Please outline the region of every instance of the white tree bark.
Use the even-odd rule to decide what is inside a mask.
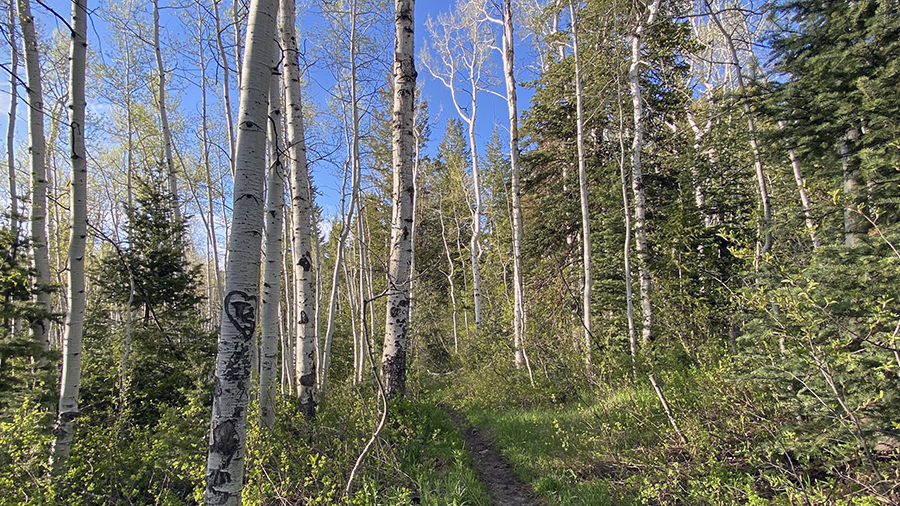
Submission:
[[[813,216],[810,201],[805,187],[805,183],[802,174],[800,164],[793,147],[789,147],[788,152],[799,193],[804,211],[806,225],[809,232],[814,249],[820,247],[820,242],[817,237],[816,232],[816,225]],[[785,122],[779,120],[779,128],[783,130]]]
[[[517,92],[514,71],[514,36],[511,0],[503,0],[501,8],[501,20],[488,18],[493,22],[498,23],[502,26],[502,41],[500,50],[502,57],[510,131],[510,143],[509,147],[511,178],[511,219],[512,231],[514,312],[513,310],[514,358],[516,369],[526,365],[526,355],[524,346],[525,330],[524,284],[522,270],[521,246],[523,239],[523,229],[520,199],[519,146],[517,103]]]
[[[576,109],[577,143],[580,195],[582,219],[583,290],[582,295],[582,319],[585,365],[589,375],[592,367],[591,345],[591,298],[592,282],[591,243],[591,232],[585,155],[584,148],[583,91],[582,87],[580,54],[578,42],[578,33],[577,16],[574,4],[570,1],[569,5],[572,25],[572,46],[575,63]]]
[[[235,130],[233,124],[228,61],[223,42],[220,16],[219,11],[219,0],[213,0],[213,7],[216,35],[216,41],[222,72],[223,97],[228,138],[230,170],[232,177],[234,177],[235,171],[234,165],[235,161],[235,143],[234,134]]]
[[[648,264],[649,250],[645,227],[646,200],[642,178],[641,153],[643,146],[643,106],[640,83],[641,41],[646,28],[654,22],[659,8],[660,0],[653,0],[649,7],[646,21],[640,18],[632,36],[632,60],[628,76],[628,80],[632,95],[634,120],[633,124],[632,165],[632,188],[634,196],[634,224],[636,239],[636,250],[640,275],[640,290],[642,313],[642,340],[646,343],[652,340],[653,309],[651,301],[652,277]]]
[[[395,36],[393,72],[393,88],[394,92],[392,140],[393,146],[393,203],[387,297],[386,324],[381,367],[381,379],[385,394],[388,399],[405,394],[409,296],[409,286],[412,245],[413,198],[414,194],[413,167],[414,144],[413,121],[416,79],[414,52],[414,0],[395,0]]]
[[[8,177],[10,196],[11,226],[16,242],[19,237],[19,209],[16,184],[15,143],[15,134],[16,116],[18,101],[18,63],[19,57],[16,36],[16,18],[14,2],[10,1],[8,11],[8,27],[11,61],[9,70],[10,76],[10,93],[9,116],[7,135],[7,153]]]
[[[480,265],[483,203],[475,128],[477,116],[477,94],[482,89],[487,52],[491,46],[491,34],[485,30],[482,17],[483,9],[475,8],[466,4],[459,4],[457,14],[439,16],[437,24],[430,19],[425,22],[440,60],[431,62],[426,58],[423,62],[433,77],[442,82],[448,89],[458,114],[467,125],[473,182],[473,189],[475,204],[472,214],[472,234],[470,242],[470,256],[472,265],[474,312],[476,329],[480,329],[482,318],[482,305]],[[462,79],[468,83],[468,89],[462,90],[456,85],[457,73],[463,73]],[[460,91],[471,96],[467,109],[458,96]]]
[[[282,286],[284,301],[282,308],[281,355],[281,395],[294,395],[294,382],[293,377],[295,361],[294,345],[295,329],[293,314],[296,303],[294,296],[296,279],[295,281],[292,268],[295,256],[295,247],[293,243],[293,223],[290,206],[285,205],[283,209],[283,244],[287,245],[282,257],[282,271],[284,275]],[[286,154],[285,159],[290,167],[289,154]],[[290,192],[287,196],[292,203],[293,198]],[[288,188],[290,188],[290,181],[288,181]],[[284,149],[288,149],[287,144]]]
[[[366,332],[373,332],[373,319],[365,317],[365,306],[371,308],[371,304],[365,304],[366,299],[372,299],[372,282],[373,274],[371,270],[369,240],[370,234],[367,233],[367,221],[363,207],[357,220],[357,241],[359,260],[359,278],[357,282],[359,311],[357,315],[360,331],[358,337],[354,342],[358,343],[354,351],[355,375],[355,382],[362,381],[365,371],[367,348]]]
[[[296,338],[294,376],[300,409],[308,419],[314,416],[317,402],[316,343],[316,273],[314,269],[311,238],[312,200],[306,151],[298,46],[295,31],[295,0],[281,0],[281,41],[284,63],[283,78],[287,101],[287,144],[290,167],[292,223],[293,261],[294,294],[295,306],[293,313]]]
[[[201,138],[203,145],[203,161],[206,179],[207,214],[209,218],[208,224],[210,245],[212,249],[214,272],[213,280],[211,288],[214,289],[215,296],[211,298],[211,304],[210,319],[217,324],[215,311],[211,310],[218,307],[214,301],[219,301],[223,298],[222,288],[219,277],[220,267],[212,189],[213,183],[210,159],[210,144],[208,132],[208,112],[206,86],[206,68],[205,53],[202,46],[199,51],[201,72],[201,93],[202,125]],[[226,99],[226,116],[229,127],[226,132],[231,142],[232,136],[230,105]],[[202,37],[203,20],[201,8],[198,4],[198,35]],[[226,69],[223,74],[227,75]]]
[[[160,123],[163,139],[163,152],[164,158],[163,163],[168,171],[167,176],[170,195],[174,202],[175,220],[180,222],[181,218],[178,190],[178,183],[174,160],[172,154],[172,138],[168,120],[166,93],[166,74],[162,59],[159,28],[159,0],[153,0],[153,40],[158,76],[157,104],[160,117]]]
[[[353,217],[358,204],[361,180],[361,165],[359,145],[360,137],[360,120],[359,103],[357,93],[357,61],[358,45],[357,34],[358,2],[354,0],[350,2],[350,23],[349,46],[350,80],[349,84],[350,98],[349,104],[351,111],[349,167],[351,172],[351,191],[349,208],[343,220],[337,248],[337,253],[333,273],[325,338],[321,351],[321,368],[319,372],[319,390],[324,393],[327,389],[328,377],[336,311],[341,269],[344,261],[347,239],[350,233]]]
[[[458,327],[457,314],[457,307],[455,291],[455,285],[453,280],[455,275],[455,266],[447,240],[443,216],[443,212],[439,210],[438,213],[441,226],[441,236],[449,267],[448,272],[442,272],[446,277],[448,281],[450,292],[449,292],[452,310],[454,353],[459,354],[459,349]]]
[[[87,23],[87,4],[85,0],[73,0],[71,16],[70,75],[70,120],[71,197],[70,212],[72,225],[69,242],[69,272],[68,289],[70,305],[66,320],[67,328],[64,343],[58,414],[53,431],[55,439],[51,453],[53,473],[58,476],[64,469],[72,446],[75,419],[79,413],[79,394],[82,354],[82,340],[85,306],[85,286],[84,263],[87,229],[87,171],[84,134],[86,101],[85,96],[85,78],[87,43],[86,39]]]
[[[865,187],[863,181],[859,158],[856,152],[857,146],[861,133],[858,128],[852,127],[839,140],[839,150],[843,173],[843,194],[849,201],[850,207],[844,209],[845,246],[851,247],[856,245],[860,236],[864,234],[866,226],[865,219],[857,210],[865,201]]]
[[[206,505],[240,505],[243,482],[248,401],[251,395],[250,386],[251,341],[256,327],[260,264],[261,231],[263,224],[263,183],[265,176],[266,125],[272,48],[278,4],[276,0],[253,0],[250,5],[237,136],[232,229],[226,270],[225,295],[217,355],[207,470]]]
[[[427,121],[427,118],[421,118],[414,102],[413,123],[414,147],[412,172],[413,186],[411,238],[411,260],[409,272],[410,279],[409,296],[408,325],[411,326],[414,320],[414,310],[416,306],[416,259],[415,249],[417,232],[418,219],[417,215],[419,208],[419,194],[418,190],[419,178],[419,170],[421,158],[421,150],[423,143],[423,130],[428,127],[421,120]],[[370,268],[369,285],[371,290],[371,261]],[[373,324],[375,320],[373,316],[372,320]]]
[[[278,53],[273,65],[269,97],[269,160],[265,226],[266,230],[265,259],[262,298],[260,352],[259,400],[260,404],[260,425],[270,430],[275,424],[276,370],[278,359],[279,323],[279,305],[281,297],[282,259],[283,244],[282,240],[284,193],[284,167],[282,161],[282,122],[280,78],[281,74],[278,63],[281,59],[280,48],[276,45]]]
[[[28,115],[30,148],[30,164],[32,203],[30,208],[31,240],[33,255],[32,263],[35,270],[35,286],[46,287],[51,283],[47,231],[47,188],[45,155],[46,145],[44,129],[44,109],[41,70],[35,28],[29,0],[21,0],[17,2],[19,20],[22,30],[27,78]],[[46,319],[34,322],[32,330],[35,339],[40,342],[45,350],[50,349],[50,321]],[[48,291],[42,290],[36,297],[38,306],[49,312],[51,308],[51,299]]]

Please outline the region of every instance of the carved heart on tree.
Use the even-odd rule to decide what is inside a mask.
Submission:
[[[256,312],[257,296],[248,294],[244,292],[235,290],[229,293],[225,299],[225,311],[229,320],[239,331],[245,339],[250,339],[255,328],[256,324]]]

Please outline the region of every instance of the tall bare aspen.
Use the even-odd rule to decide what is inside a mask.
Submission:
[[[524,284],[522,270],[522,260],[521,247],[523,239],[523,227],[520,200],[519,142],[517,101],[517,91],[514,70],[514,33],[511,0],[504,0],[500,6],[501,11],[501,20],[491,19],[492,22],[500,23],[502,27],[502,41],[500,51],[502,55],[509,123],[510,141],[509,147],[511,180],[511,210],[512,232],[514,304],[513,319],[514,347],[515,364],[518,369],[527,363],[524,345],[525,327]]]
[[[640,19],[641,13],[637,13],[639,19],[632,35],[632,59],[628,75],[628,80],[633,102],[633,114],[632,173],[632,189],[634,197],[634,225],[636,240],[636,249],[640,279],[640,289],[642,316],[642,339],[646,343],[652,340],[653,309],[651,300],[652,284],[652,277],[649,267],[649,247],[646,234],[646,200],[642,175],[641,152],[643,148],[644,111],[640,85],[641,41],[647,26],[652,25],[659,9],[660,0],[653,0],[649,6],[646,20]]]
[[[410,272],[412,245],[412,230],[414,185],[413,176],[414,134],[413,129],[416,76],[414,53],[414,0],[395,0],[395,36],[393,74],[393,123],[392,132],[393,154],[393,203],[388,280],[388,287],[385,334],[381,367],[381,379],[386,397],[390,398],[405,394]]]
[[[749,140],[759,191],[760,200],[759,204],[763,212],[763,222],[760,228],[760,237],[763,241],[758,241],[756,263],[758,268],[761,257],[770,250],[773,242],[773,235],[771,230],[772,214],[766,179],[759,147],[755,118],[751,110],[749,101],[746,95],[746,89],[742,66],[735,46],[732,34],[727,30],[710,4],[708,0],[704,0],[709,12],[709,16],[723,36],[734,67],[738,90],[742,98],[741,105],[747,121]]]
[[[8,166],[11,218],[11,226],[17,240],[19,236],[19,209],[17,193],[14,144],[15,138],[15,128],[18,99],[17,89],[18,85],[18,65],[19,57],[16,36],[16,15],[13,1],[10,1],[8,11],[8,27],[11,61],[9,69],[10,79],[10,93],[9,116],[7,135],[7,162]]]
[[[261,318],[259,395],[260,411],[260,425],[266,428],[272,428],[275,422],[276,370],[278,359],[279,321],[279,305],[281,297],[282,264],[283,246],[282,238],[284,195],[284,169],[283,162],[281,94],[279,62],[281,58],[280,51],[273,63],[269,97],[269,160],[265,223],[266,236]]]
[[[577,146],[578,158],[580,196],[582,219],[582,246],[583,268],[582,313],[582,324],[584,336],[584,351],[586,368],[589,374],[592,366],[591,345],[591,290],[593,282],[591,258],[591,234],[584,142],[583,93],[581,74],[580,52],[578,42],[578,29],[576,12],[574,4],[570,2],[570,8],[572,28],[572,45],[575,64]]]
[[[75,419],[79,413],[79,393],[82,357],[82,341],[85,307],[85,277],[84,266],[87,230],[87,169],[85,147],[85,78],[87,43],[86,39],[87,25],[87,5],[85,0],[73,0],[71,16],[70,73],[70,120],[71,200],[70,205],[71,227],[68,252],[69,266],[68,286],[69,310],[66,319],[66,331],[64,339],[58,415],[53,431],[55,438],[51,454],[53,473],[58,476],[64,468],[72,446]]]
[[[241,505],[246,445],[247,410],[250,396],[251,341],[256,328],[259,286],[261,234],[264,214],[263,199],[269,84],[271,77],[272,43],[278,6],[277,0],[253,0],[250,7],[241,85],[236,149],[233,211],[225,285],[225,294],[217,354],[206,479],[206,505]]]
[[[174,160],[172,155],[173,147],[172,137],[168,119],[166,79],[166,74],[162,58],[159,27],[159,0],[153,0],[153,42],[158,75],[157,104],[160,117],[160,125],[162,129],[164,164],[167,169],[167,178],[171,197],[175,203],[174,207],[175,221],[181,221],[181,215],[178,192],[178,183]]]
[[[312,199],[306,150],[298,47],[295,31],[295,0],[282,0],[280,9],[281,17],[281,38],[283,54],[283,78],[287,105],[287,145],[290,168],[291,200],[294,258],[293,272],[296,308],[293,313],[296,326],[295,377],[298,399],[301,410],[307,418],[314,416],[317,401],[316,378],[316,328],[315,323],[316,301],[316,280],[312,254],[311,231]]]
[[[35,275],[35,284],[39,287],[45,287],[51,283],[48,243],[47,236],[47,187],[45,154],[46,146],[44,127],[44,105],[41,69],[35,28],[29,0],[17,1],[19,20],[22,30],[27,81],[27,90],[31,192],[32,200],[30,209],[31,237]],[[33,336],[40,342],[46,351],[50,346],[50,321],[45,319],[34,322],[32,326]],[[46,291],[40,291],[37,296],[38,305],[49,313],[51,306],[50,294]]]
[[[480,328],[482,320],[482,294],[480,264],[481,254],[483,201],[481,176],[475,129],[477,117],[478,93],[486,88],[486,64],[493,37],[485,23],[483,6],[471,1],[458,3],[456,12],[439,15],[437,22],[429,18],[425,23],[436,57],[431,57],[427,52],[422,61],[433,77],[447,87],[458,115],[467,126],[471,163],[474,203],[472,211],[472,234],[470,238],[470,256],[473,286],[473,303],[476,329]],[[467,94],[469,98],[468,108],[463,101]],[[466,83],[466,87],[459,86],[457,79]]]

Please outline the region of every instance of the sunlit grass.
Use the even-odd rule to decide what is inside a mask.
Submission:
[[[593,394],[575,401],[558,402],[552,397],[545,403],[524,408],[508,407],[498,409],[471,399],[466,405],[467,414],[474,425],[488,431],[518,476],[550,504],[566,505],[695,504],[769,504],[769,499],[777,495],[769,486],[760,486],[759,473],[752,471],[750,447],[755,439],[766,437],[766,433],[739,402],[743,394],[739,385],[724,380],[725,371],[694,369],[658,375],[677,422],[689,443],[683,444],[671,426],[655,393],[647,381],[596,388]]]

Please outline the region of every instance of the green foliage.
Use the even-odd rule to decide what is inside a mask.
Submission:
[[[791,444],[792,433],[785,429],[795,417],[790,407],[772,396],[777,390],[760,382],[748,382],[737,366],[724,364],[717,367],[673,367],[671,362],[659,381],[689,444],[680,443],[663,412],[660,402],[646,378],[639,383],[623,382],[594,389],[592,394],[579,400],[562,402],[553,394],[542,402],[515,408],[508,403],[500,409],[489,400],[470,399],[466,411],[474,424],[491,434],[497,446],[522,480],[531,485],[548,504],[571,505],[621,504],[626,505],[688,504],[697,505],[746,504],[785,505],[807,500],[814,504],[875,504],[886,496],[884,490],[849,480],[823,466],[820,460],[775,450]],[[455,384],[442,394],[452,396],[457,392]]]
[[[57,495],[61,503],[76,505],[105,505],[120,504],[180,506],[198,504],[204,491],[209,405],[203,397],[195,396],[185,404],[168,407],[159,417],[155,424],[142,426],[128,425],[128,420],[109,421],[110,413],[91,413],[79,420],[67,472]]]
[[[332,385],[328,401],[320,404],[315,421],[306,422],[292,401],[283,400],[279,405],[276,425],[270,433],[254,426],[249,430],[247,482],[243,495],[244,503],[250,505],[280,504],[285,501],[297,504],[332,504],[341,503],[365,506],[407,504],[415,496],[423,505],[488,505],[483,485],[478,482],[460,437],[445,414],[435,405],[424,399],[403,399],[391,404],[389,420],[357,475],[350,497],[344,499],[343,494],[350,471],[359,453],[368,441],[378,419],[377,406],[369,388],[362,391],[340,384]]]
[[[128,243],[114,246],[90,269],[93,285],[86,316],[80,398],[80,414],[66,474],[49,490],[47,500],[70,505],[161,504],[172,506],[195,504],[202,498],[214,360],[215,339],[198,316],[200,301],[198,268],[188,263],[184,221],[175,221],[173,203],[158,184],[150,183],[140,187],[135,208],[125,210],[129,221]]]
[[[32,297],[51,287],[37,287],[32,285],[33,270],[30,266],[29,258],[23,253],[27,251],[27,244],[17,237],[13,231],[7,228],[0,228],[0,417],[8,412],[17,413],[27,398],[39,402],[46,402],[50,396],[48,390],[52,368],[51,360],[57,355],[53,352],[45,352],[42,344],[34,339],[31,326],[42,320],[57,317],[32,301]]]
[[[52,438],[49,429],[49,417],[46,411],[26,396],[21,405],[13,411],[4,413],[0,426],[0,506],[21,505],[40,505],[47,504],[45,495],[48,489],[49,455],[50,442]]]
[[[869,183],[868,211],[872,216],[888,214],[893,222],[898,218],[896,168],[900,162],[900,152],[897,148],[900,137],[900,102],[896,93],[896,84],[900,69],[900,8],[892,0],[868,0],[857,2],[830,2],[818,0],[772,1],[770,7],[774,15],[793,25],[796,29],[773,33],[771,39],[776,67],[782,78],[767,99],[772,119],[786,121],[785,129],[774,134],[789,139],[807,170],[827,178],[838,178],[842,162],[850,161],[861,168],[863,180]],[[841,155],[837,143],[855,129],[860,135],[858,141],[850,143],[849,155]]]
[[[778,312],[751,319],[746,337],[747,362],[756,380],[767,387],[782,409],[794,414],[795,418],[780,427],[777,440],[766,451],[790,461],[796,460],[820,468],[829,479],[857,483],[863,490],[885,492],[878,485],[893,469],[900,438],[895,415],[900,406],[898,372],[896,327],[900,309],[891,294],[900,268],[900,260],[887,239],[870,238],[857,247],[823,247],[816,250],[807,266],[778,271],[782,286],[748,297],[758,305],[765,304],[763,296],[777,304]]]

